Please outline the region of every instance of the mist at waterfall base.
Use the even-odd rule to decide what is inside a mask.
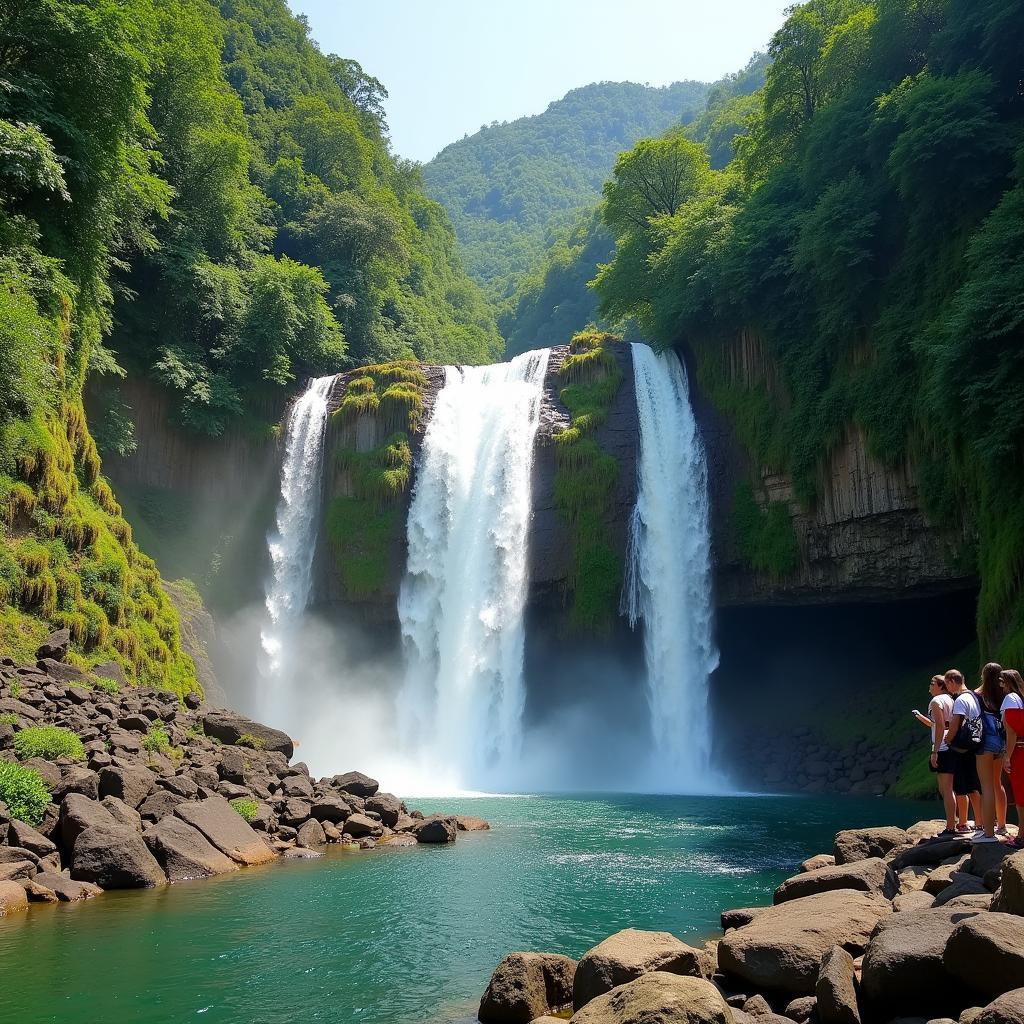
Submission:
[[[256,694],[250,674],[225,682],[234,702],[294,735],[300,757],[316,775],[358,769],[380,778],[385,788],[410,796],[480,791],[574,791],[705,792],[723,787],[706,769],[710,749],[706,686],[716,658],[711,636],[707,502],[703,454],[689,405],[685,375],[677,360],[635,345],[633,355],[640,435],[639,475],[623,612],[635,629],[617,628],[615,641],[597,645],[566,640],[545,644],[543,623],[525,623],[533,451],[549,354],[543,349],[493,367],[449,368],[425,432],[408,523],[408,565],[399,603],[404,650],[383,651],[370,630],[308,609],[318,521],[323,440],[332,378],[315,380],[293,406],[287,423],[277,530],[267,538],[273,566],[265,609],[250,608],[226,626],[235,650],[263,650]]]

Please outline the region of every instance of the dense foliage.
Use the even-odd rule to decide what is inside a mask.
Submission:
[[[895,462],[911,457],[928,514],[956,529],[977,561],[981,584],[977,621],[983,649],[1013,662],[1024,657],[1024,336],[1024,106],[1020,55],[1024,50],[1024,4],[1017,0],[812,0],[794,8],[771,44],[765,86],[751,98],[733,162],[717,170],[705,146],[677,131],[621,157],[605,190],[604,220],[616,237],[616,257],[597,278],[603,316],[636,318],[656,345],[690,345],[717,401],[767,412],[738,419],[748,445],[764,466],[791,472],[800,501],[813,506],[821,463],[852,422],[864,429],[875,456]],[[726,366],[725,348],[744,328],[758,334],[775,372],[770,382],[732,379]]]
[[[470,272],[496,299],[512,294],[517,278],[533,267],[560,232],[571,227],[596,201],[617,153],[640,138],[689,120],[703,108],[707,86],[696,82],[679,82],[661,89],[630,83],[601,82],[573,90],[539,115],[482,127],[480,131],[445,148],[424,167],[425,188],[445,206],[452,218]]]
[[[51,796],[40,774],[31,767],[0,759],[0,799],[6,806],[11,817],[34,826],[41,822],[45,810],[51,801]]]
[[[73,761],[85,760],[84,746],[77,734],[68,729],[56,726],[31,726],[17,732],[14,739],[14,750],[17,757],[22,760],[37,757],[49,760],[67,758]]]

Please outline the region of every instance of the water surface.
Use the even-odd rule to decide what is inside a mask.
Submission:
[[[495,826],[492,832],[462,835],[454,846],[347,854],[336,851],[319,861],[282,863],[203,882],[184,883],[145,893],[109,893],[85,904],[42,907],[0,922],[0,1021],[145,1024],[305,1024],[311,1022],[419,1024],[471,1018],[492,968],[511,950],[552,950],[577,956],[610,933],[627,926],[667,930],[692,941],[714,933],[721,909],[770,901],[771,890],[808,855],[829,848],[838,828],[910,822],[933,815],[934,806],[873,799],[746,797],[620,796],[488,798],[415,804],[484,816]]]

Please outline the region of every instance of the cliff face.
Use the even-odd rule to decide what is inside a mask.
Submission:
[[[841,440],[821,464],[814,508],[806,511],[794,498],[792,480],[752,462],[729,422],[695,389],[695,410],[705,438],[709,468],[718,604],[725,605],[787,604],[890,599],[973,587],[975,578],[955,560],[956,536],[931,524],[920,509],[914,469],[909,463],[886,465],[872,455],[863,430],[849,424]],[[780,578],[750,568],[741,557],[730,520],[730,511],[738,483],[751,481],[756,499],[763,509],[776,502],[786,506],[798,549],[796,570]],[[786,401],[776,374],[755,334],[743,331],[726,350],[729,380],[746,388],[760,387],[776,402]]]

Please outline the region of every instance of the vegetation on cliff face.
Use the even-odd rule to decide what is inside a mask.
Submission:
[[[635,319],[657,345],[684,344],[721,371],[723,350],[744,328],[758,333],[777,378],[766,396],[764,382],[729,380],[718,371],[720,404],[758,403],[775,424],[747,439],[761,464],[791,473],[799,500],[813,507],[820,465],[852,421],[864,429],[875,457],[896,462],[911,456],[928,514],[959,529],[976,556],[981,583],[977,625],[983,650],[1014,663],[1024,657],[1024,389],[1024,311],[1024,113],[1019,82],[1024,10],[1019,0],[813,0],[794,8],[772,42],[765,86],[754,95],[731,163],[716,170],[705,147],[679,132],[642,143],[621,158],[605,191],[604,220],[616,237],[616,256],[597,276],[602,316]]]
[[[181,650],[178,620],[152,561],[138,550],[101,468],[82,405],[82,388],[89,368],[111,366],[101,338],[110,323],[112,271],[131,247],[150,244],[147,218],[163,210],[169,192],[154,172],[146,88],[152,25],[123,4],[96,0],[88,4],[45,0],[29,9],[5,7],[0,14],[0,77],[5,82],[0,94],[0,649],[26,660],[52,626],[68,626],[73,640],[72,660],[85,665],[114,661],[131,680],[183,692],[197,688],[192,661]]]
[[[512,294],[518,276],[530,271],[557,234],[575,224],[595,203],[617,153],[644,136],[690,120],[703,108],[707,85],[688,81],[657,89],[633,83],[600,82],[573,90],[538,115],[483,127],[476,134],[449,145],[423,168],[427,192],[445,205],[453,221],[471,274],[496,300]]]
[[[427,379],[416,364],[399,362],[362,367],[350,376],[336,412],[332,416],[332,433],[339,438],[336,459],[345,477],[347,494],[336,496],[329,503],[326,521],[327,533],[336,558],[337,568],[349,598],[364,599],[380,593],[386,582],[395,551],[400,549],[404,524],[402,513],[412,471],[411,436],[420,425]],[[385,440],[366,450],[360,450],[360,424],[365,421],[372,435]]]
[[[619,469],[616,459],[602,450],[593,435],[596,429],[605,421],[622,381],[622,373],[611,347],[622,340],[616,335],[591,329],[575,334],[570,343],[569,352],[559,368],[559,379],[565,383],[558,395],[570,414],[570,426],[554,435],[555,459],[554,495],[557,509],[568,524],[572,547],[572,563],[567,584],[570,602],[570,621],[574,627],[597,632],[608,631],[616,614],[623,577],[623,561],[609,541],[609,521]]]

